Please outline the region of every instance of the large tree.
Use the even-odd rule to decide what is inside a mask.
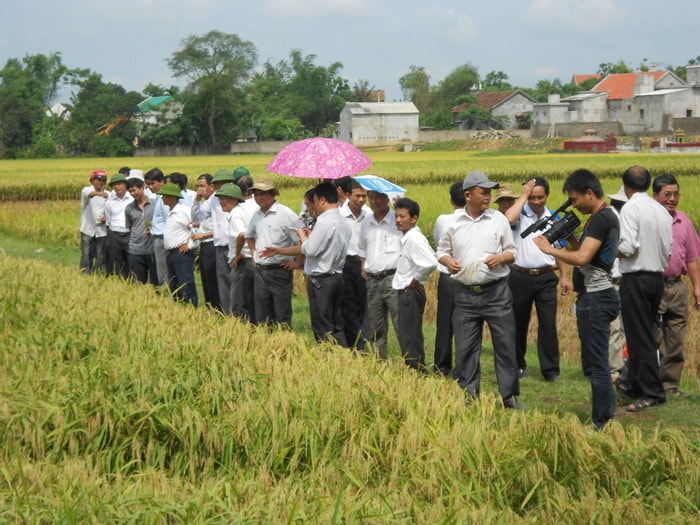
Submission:
[[[111,83],[104,83],[100,74],[90,72],[84,78],[74,81],[78,91],[71,99],[72,108],[71,119],[65,123],[68,146],[72,151],[93,153],[103,156],[121,156],[131,154],[136,128],[132,118],[138,104],[144,96],[136,92],[128,92],[122,86]]]
[[[425,70],[426,67],[411,65],[408,73],[399,78],[399,82],[403,95],[404,100],[412,101],[421,113],[429,109],[431,98],[431,94],[430,77]]]
[[[8,60],[0,72],[0,156],[13,155],[18,151],[29,147],[37,135],[48,129],[44,120],[48,119],[44,113],[44,108],[51,105],[68,70],[63,64],[59,52],[48,56],[40,54],[25,56],[22,60],[14,58]]]
[[[253,43],[242,40],[237,34],[228,34],[217,31],[211,31],[202,36],[191,35],[181,42],[182,48],[174,53],[168,60],[168,64],[176,77],[190,80],[184,94],[202,111],[202,120],[206,122],[209,140],[212,145],[231,139],[230,134],[242,125],[234,119],[244,104],[245,90],[257,61],[257,50]],[[230,136],[225,136],[228,129]]]

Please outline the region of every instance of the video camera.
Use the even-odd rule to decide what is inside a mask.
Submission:
[[[557,219],[558,214],[565,211],[565,209],[571,205],[571,200],[567,199],[562,205],[549,216],[539,219],[521,233],[521,238],[525,238],[535,232],[545,230],[543,235],[551,245],[560,240],[565,239],[572,235],[580,224],[578,217],[571,211],[566,212],[561,219]]]

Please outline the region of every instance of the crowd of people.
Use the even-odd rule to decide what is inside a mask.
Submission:
[[[616,399],[625,400],[627,412],[637,412],[665,403],[667,395],[686,397],[679,387],[684,360],[683,344],[689,315],[687,291],[681,276],[690,276],[696,309],[700,307],[700,240],[689,218],[677,208],[680,196],[678,180],[668,173],[651,180],[648,170],[634,165],[622,175],[622,189],[607,202],[598,177],[584,168],[570,174],[562,187],[569,200],[556,212],[547,207],[550,185],[542,176],[524,182],[519,192],[489,179],[483,172],[473,171],[448,189],[451,212],[439,216],[434,226],[434,250],[418,226],[421,205],[414,200],[367,189],[352,177],[320,182],[306,193],[300,215],[278,201],[279,190],[270,178],[253,179],[246,167],[225,168],[197,177],[195,191],[189,190],[185,174],[123,168],[110,178],[103,170],[94,170],[81,196],[81,270],[88,273],[98,271],[169,290],[177,300],[197,306],[199,300],[194,275],[199,270],[206,306],[255,324],[291,327],[294,269],[303,269],[313,334],[318,342],[328,342],[387,359],[388,327],[390,318],[406,365],[420,373],[454,378],[465,393],[467,404],[480,397],[481,353],[484,321],[491,332],[498,390],[505,408],[521,409],[520,382],[527,374],[527,337],[533,305],[538,319],[537,352],[542,378],[554,382],[560,380],[560,356],[557,331],[557,296],[574,293],[583,371],[592,388],[592,422],[598,430],[614,417]],[[426,302],[426,283],[434,270],[439,270],[435,347],[432,368],[426,365],[422,320]],[[587,219],[580,234],[558,239],[546,234],[569,204]],[[497,209],[490,207],[494,189]]]

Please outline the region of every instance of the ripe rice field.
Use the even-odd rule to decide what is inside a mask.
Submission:
[[[247,166],[255,178],[264,175],[269,156],[183,158],[81,159],[0,162],[0,517],[2,523],[541,523],[694,523],[700,521],[700,397],[697,317],[692,319],[686,345],[687,360],[682,386],[692,397],[632,417],[623,412],[600,433],[590,428],[590,388],[581,374],[572,297],[561,300],[559,321],[563,359],[562,381],[552,385],[536,377],[536,351],[529,349],[533,374],[522,381],[522,399],[532,409],[516,413],[499,408],[489,342],[484,343],[482,401],[465,408],[461,392],[453,382],[415,376],[402,365],[395,342],[388,365],[311,342],[302,286],[298,283],[293,332],[270,332],[175,303],[149,288],[78,273],[78,195],[91,170],[100,167],[113,174],[122,165],[184,172],[192,179],[221,167]],[[669,171],[681,178],[682,208],[698,223],[700,206],[699,157],[691,155],[573,155],[415,152],[411,153],[369,153],[375,163],[370,171],[403,185],[423,209],[419,225],[429,237],[437,214],[449,212],[448,186],[472,169],[481,169],[497,180],[515,183],[543,173],[553,186],[549,205],[560,205],[562,181],[571,170],[584,166],[601,175],[607,194],[618,191],[622,171],[631,164],[642,163],[656,175]],[[303,192],[313,182],[277,177],[282,202],[298,210]],[[23,252],[64,248],[66,265],[26,259]],[[432,282],[425,319],[426,353],[431,362],[435,287]]]

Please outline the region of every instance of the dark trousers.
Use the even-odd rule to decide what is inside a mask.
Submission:
[[[200,243],[198,263],[205,303],[212,308],[220,310],[221,309],[218,291],[218,281],[217,276],[215,246],[212,241]]]
[[[307,291],[312,329],[316,342],[326,341],[346,347],[348,346],[344,331],[344,325],[341,310],[343,300],[344,286],[343,275],[339,274],[316,276],[307,276]]]
[[[608,352],[610,328],[610,324],[618,315],[620,308],[619,296],[613,287],[602,291],[579,294],[576,301],[576,312],[578,333],[581,345],[581,356],[583,373],[588,379],[591,385],[592,397],[592,421],[596,428],[602,428],[606,422],[614,417],[615,405],[615,396],[610,372]]]
[[[158,286],[158,281],[157,270],[154,254],[130,254],[128,256],[130,273],[132,280],[145,284],[149,282],[154,286]]]
[[[192,250],[182,253],[177,249],[167,250],[167,263],[169,279],[169,287],[172,293],[174,293],[177,299],[183,302],[189,303],[196,307],[198,303],[198,297],[195,284],[194,275],[194,254]]]
[[[422,323],[426,300],[424,289],[422,294],[411,288],[403,290],[397,290],[398,330],[397,334],[401,352],[408,367],[418,370],[425,370],[425,365],[424,336],[423,337]]]
[[[452,323],[452,319],[454,311],[455,294],[459,283],[448,274],[440,273],[437,290],[437,304],[436,327],[434,358],[434,371],[444,376],[450,375],[453,365],[453,339],[454,333]]]
[[[118,275],[125,279],[129,277],[130,273],[128,261],[129,232],[125,234],[114,232],[108,229],[107,236],[107,273],[111,275]]]
[[[80,268],[83,273],[92,273],[96,271],[106,272],[105,254],[106,236],[100,237],[92,236],[81,233],[81,249]]]
[[[461,285],[456,289],[453,322],[455,337],[455,362],[454,375],[459,385],[472,397],[478,397],[480,393],[480,361],[482,346],[483,327],[484,321],[488,324],[492,337],[496,374],[499,392],[504,400],[519,395],[519,383],[515,350],[515,336],[511,294],[507,278],[503,278],[478,292],[474,292]]]
[[[344,323],[344,331],[346,340],[350,348],[364,349],[364,338],[362,335],[362,325],[367,309],[367,287],[366,282],[361,274],[361,263],[359,258],[349,256],[346,259],[342,274],[343,276],[345,288],[342,305],[342,312]]]
[[[266,324],[277,323],[291,327],[292,313],[293,275],[291,270],[280,268],[266,268],[257,267],[255,273],[254,289],[255,303],[255,312],[258,323]]]
[[[248,320],[253,323],[256,323],[255,310],[254,283],[255,277],[255,271],[251,259],[241,259],[238,263],[237,267],[231,269],[231,306],[232,314],[237,317]]]
[[[660,378],[657,348],[655,338],[658,311],[664,290],[664,282],[661,272],[636,272],[622,274],[620,292],[622,316],[629,353],[627,378],[630,388],[630,394],[643,399],[664,402],[666,398],[665,390]]]
[[[520,271],[512,270],[509,277],[509,284],[513,297],[513,309],[515,318],[516,352],[518,368],[525,369],[527,365],[526,361],[527,339],[533,303],[536,310],[538,323],[537,344],[537,349],[541,373],[546,378],[551,378],[560,374],[560,361],[559,346],[556,322],[557,306],[557,292],[558,276],[553,272],[549,272],[538,275],[531,275]]]
[[[228,257],[228,246],[215,246],[215,257],[217,285],[219,302],[221,310],[225,315],[231,315],[230,284],[230,278],[231,268],[230,261]]]

